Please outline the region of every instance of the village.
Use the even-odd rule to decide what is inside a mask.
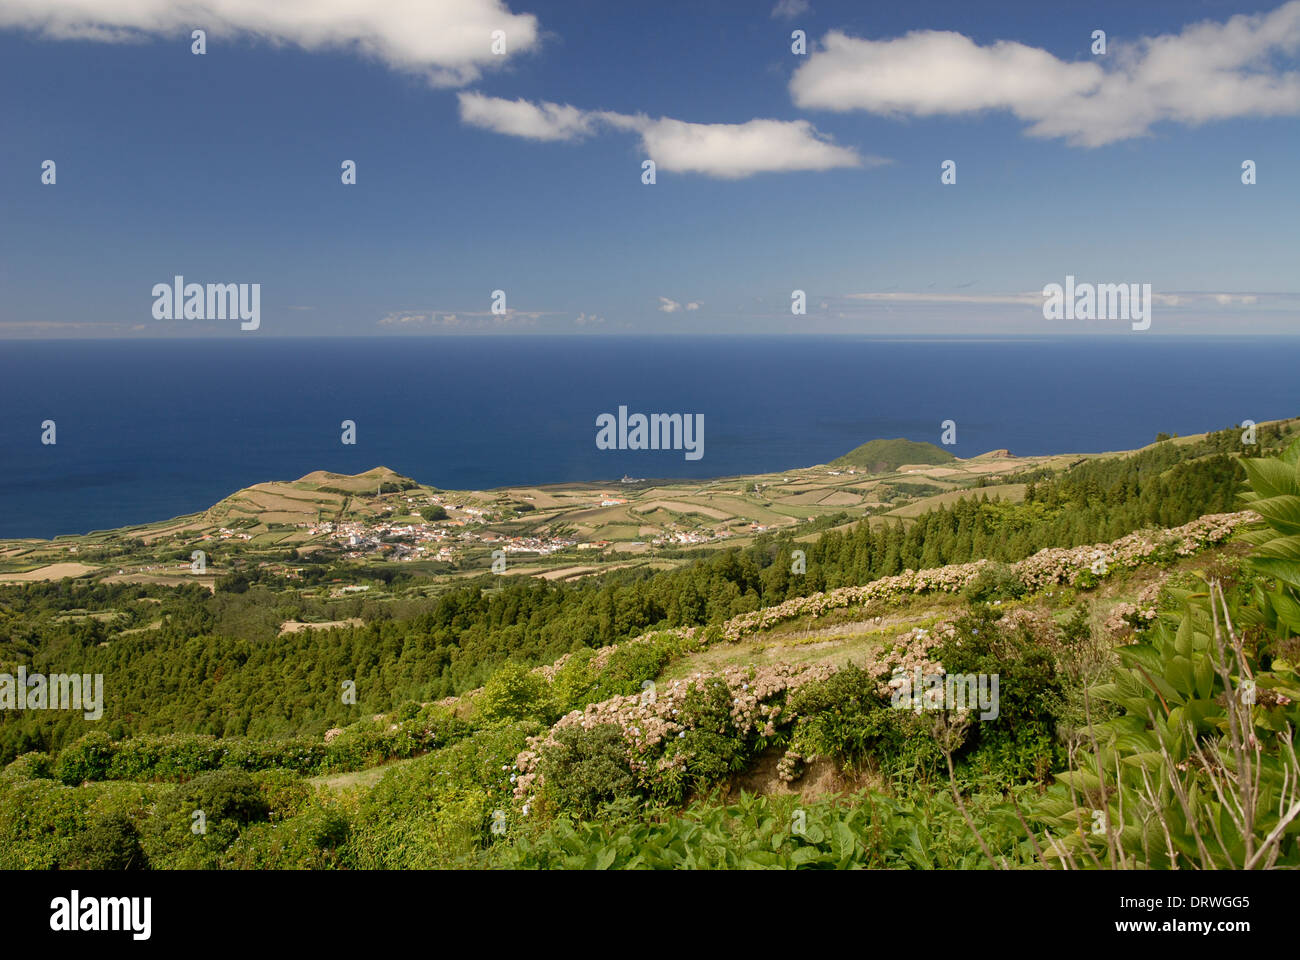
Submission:
[[[583,541],[566,531],[510,535],[487,529],[484,524],[507,518],[498,511],[452,502],[435,495],[428,498],[404,497],[410,512],[401,517],[308,522],[296,524],[313,540],[322,538],[347,559],[381,558],[388,561],[430,561],[452,563],[474,547],[486,547],[512,555],[548,556],[568,549],[603,551],[612,546],[609,540]],[[673,522],[645,542],[654,547],[678,547],[704,544],[731,538],[732,531],[702,527],[684,528]],[[414,520],[413,516],[429,506],[442,507],[444,515],[431,520]],[[623,504],[626,500],[607,497],[599,501],[602,507]],[[755,524],[754,533],[768,528]],[[237,531],[222,531],[238,537]]]
[[[401,561],[421,560],[447,562],[455,560],[467,546],[482,545],[502,549],[507,553],[547,555],[578,545],[574,537],[510,536],[459,529],[466,521],[454,520],[433,522],[391,521],[379,520],[370,522],[360,521],[329,522],[302,525],[310,536],[323,536],[338,547],[346,559],[360,559],[377,554],[388,560]]]

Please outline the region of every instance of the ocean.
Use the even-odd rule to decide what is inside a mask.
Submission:
[[[956,421],[958,457],[1004,448],[1015,454],[1107,451],[1141,446],[1161,431],[1185,434],[1300,414],[1300,338],[1074,338],[928,339],[827,337],[503,337],[274,339],[251,334],[222,340],[0,341],[0,537],[48,537],[160,520],[201,510],[242,487],[266,480],[291,480],[317,469],[354,474],[381,464],[428,484],[455,490],[531,483],[680,477],[703,478],[774,471],[827,462],[868,439],[898,436],[939,443],[943,420]],[[636,412],[703,416],[702,456],[689,460],[683,450],[598,449],[596,419]],[[355,421],[356,445],[341,444],[343,420]],[[56,444],[41,444],[45,420],[55,421]]]

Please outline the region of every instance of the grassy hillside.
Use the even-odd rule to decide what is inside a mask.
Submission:
[[[872,474],[892,472],[905,465],[935,465],[948,463],[956,459],[955,455],[932,443],[911,441],[903,438],[890,439],[875,439],[863,444],[833,461],[832,466],[861,468]]]

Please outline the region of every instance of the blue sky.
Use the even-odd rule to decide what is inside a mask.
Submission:
[[[323,0],[262,5],[236,0],[51,0],[39,6],[0,0],[0,251],[0,337],[245,335],[229,321],[154,319],[151,287],[178,274],[195,283],[261,283],[261,336],[606,333],[1118,334],[1125,321],[1045,321],[1040,290],[1065,280],[1150,283],[1156,296],[1150,335],[1300,332],[1300,3],[1173,2],[1068,4],[693,2],[634,5],[605,0],[393,2]],[[808,315],[790,315],[791,290],[807,291]],[[193,27],[208,30],[206,55],[190,53]],[[506,55],[492,55],[490,31],[504,27]],[[807,31],[807,55],[790,52],[793,29]],[[357,162],[357,184],[340,183],[341,161]],[[506,291],[507,314],[488,312],[495,289]],[[640,182],[644,159],[657,160],[656,184]],[[57,183],[41,184],[42,161],[56,161]],[[1107,55],[1090,52],[1096,29],[1107,31]],[[957,183],[940,183],[942,161],[956,162]],[[1242,185],[1241,163],[1254,160],[1258,183]]]

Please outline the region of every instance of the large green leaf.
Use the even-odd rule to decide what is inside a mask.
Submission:
[[[1177,653],[1185,657],[1189,656],[1194,648],[1194,620],[1192,616],[1185,616],[1182,621],[1175,635],[1174,648]]]
[[[1293,632],[1300,633],[1300,601],[1284,590],[1278,589],[1266,595],[1267,601],[1271,606],[1279,621],[1289,627]]]
[[[1216,674],[1212,662],[1208,656],[1200,656],[1194,662],[1195,690],[1197,699],[1207,699],[1212,693]]]
[[[1292,534],[1300,533],[1300,496],[1285,495],[1259,499],[1252,502],[1251,508],[1261,515],[1273,528],[1283,533]]]
[[[1197,730],[1202,730],[1208,725],[1213,717],[1222,715],[1224,709],[1210,697],[1189,700],[1183,707],[1183,717],[1186,721],[1191,722]]]
[[[1164,677],[1171,687],[1183,698],[1192,697],[1196,691],[1196,684],[1194,667],[1191,659],[1180,651],[1180,654],[1170,659],[1165,668]]]
[[[1260,549],[1256,552],[1256,556],[1274,557],[1288,559],[1300,559],[1300,536],[1289,535],[1291,536],[1275,536],[1259,544]]]
[[[1247,475],[1248,482],[1253,492],[1263,497],[1272,497],[1286,495],[1300,495],[1300,483],[1295,469],[1277,459],[1240,458]]]
[[[1148,671],[1160,671],[1162,667],[1162,656],[1155,648],[1146,644],[1135,644],[1135,645],[1120,647],[1116,652],[1123,663],[1130,665],[1140,664]]]
[[[1158,751],[1148,751],[1130,754],[1122,758],[1122,762],[1125,766],[1140,767],[1144,768],[1150,773],[1157,771],[1163,766],[1164,760],[1163,755]]]
[[[1258,556],[1253,559],[1253,565],[1256,570],[1267,575],[1275,577],[1293,587],[1300,588],[1300,559],[1290,559]]]

